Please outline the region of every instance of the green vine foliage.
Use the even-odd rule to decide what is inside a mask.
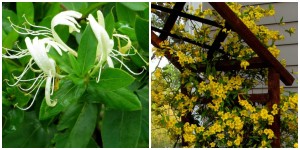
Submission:
[[[2,54],[8,56],[6,49],[13,49],[15,54],[22,49],[26,49],[25,38],[33,39],[34,35],[19,34],[11,24],[35,31],[37,29],[31,25],[51,28],[51,20],[58,14],[64,11],[72,10],[81,13],[81,17],[75,19],[81,27],[79,32],[73,32],[69,33],[67,25],[56,25],[55,30],[63,42],[77,53],[77,57],[67,52],[60,54],[52,48],[47,52],[48,57],[55,60],[56,72],[62,76],[52,81],[54,90],[51,99],[57,101],[56,105],[52,107],[46,103],[44,90],[47,90],[46,85],[42,84],[35,97],[36,90],[29,93],[19,87],[28,88],[32,85],[33,81],[25,82],[21,85],[9,86],[17,81],[14,77],[21,74],[31,59],[29,55],[18,59],[8,59],[3,57],[2,62],[3,73],[2,88],[2,141],[3,147],[11,148],[15,147],[19,148],[50,147],[93,148],[102,147],[106,148],[115,147],[148,147],[149,127],[149,119],[148,74],[149,20],[149,3],[91,3],[83,2],[77,3],[61,2],[51,3],[47,2],[35,3],[27,2],[17,3],[3,3],[2,12]],[[114,67],[109,67],[108,63],[101,63],[101,69],[99,82],[97,82],[99,69],[95,60],[97,56],[98,40],[93,31],[92,23],[88,21],[89,14],[96,16],[99,9],[102,13],[105,23],[105,29],[110,39],[114,40],[113,50],[126,54],[126,57],[122,55],[115,56],[119,61],[112,59]],[[30,70],[21,78],[25,80],[38,77],[39,73]],[[17,107],[27,108],[35,98],[35,103],[27,110],[22,110]],[[45,36],[40,34],[36,37],[40,39]],[[31,67],[38,68],[38,64]],[[131,73],[136,72],[140,74]]]

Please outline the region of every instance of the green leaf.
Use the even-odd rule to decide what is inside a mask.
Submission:
[[[134,55],[130,55],[131,60],[132,60],[135,65],[141,68],[144,67],[148,66],[149,65],[145,63],[147,62],[145,62],[146,61],[148,62],[148,57],[144,57],[143,57],[142,53],[144,51],[140,52],[139,52],[141,56],[140,56],[137,54],[136,53],[134,49],[131,49],[129,53],[132,54],[136,54]],[[142,58],[141,58],[142,56],[145,61],[144,60],[143,62]]]
[[[4,148],[39,148],[46,147],[51,144],[50,143],[53,136],[53,132],[52,127],[44,127],[43,125],[38,119],[35,112],[31,111],[32,112],[27,112],[26,111],[24,120],[20,126],[21,127],[17,129],[13,132],[3,137],[2,143]]]
[[[71,127],[74,126],[75,123],[77,118],[78,118],[81,108],[82,110],[83,105],[78,103],[73,103],[75,104],[71,104],[62,115],[59,121],[59,125],[58,123],[57,128],[58,131],[62,131],[63,130]]]
[[[122,3],[116,3],[116,10],[118,21],[123,21],[129,23],[131,27],[132,26],[133,27],[134,25],[136,14],[135,12],[121,4]]]
[[[284,23],[283,22],[283,15],[280,20],[280,24]]]
[[[61,25],[59,25],[55,27],[55,30],[56,32],[62,40],[62,41],[66,43],[68,41],[70,34],[69,32],[65,32],[69,30],[69,27],[67,26]]]
[[[149,7],[148,4],[148,2],[121,2],[121,4],[122,4],[128,8],[134,11],[142,11],[147,8]]]
[[[81,110],[79,115],[75,123],[74,127],[73,127],[67,140],[66,147],[78,148],[82,148],[87,146],[89,143],[91,137],[96,125],[97,115],[98,113],[97,108],[95,104],[87,103],[85,103]]]
[[[18,39],[19,35],[16,31],[12,31],[8,34],[7,34],[6,38],[3,40],[2,44],[3,44],[2,46],[6,48],[11,49],[16,41]]]
[[[144,10],[142,18],[149,20],[149,7],[146,7],[148,8]]]
[[[4,117],[4,116],[6,117],[7,121],[6,119],[5,124],[3,124],[2,133],[3,131],[2,135],[5,135],[6,133],[10,133],[15,131],[19,129],[20,128],[21,128],[20,126],[24,119],[24,111],[23,111],[19,109],[10,109],[7,113],[7,115],[5,115],[2,111],[3,115],[3,119]]]
[[[32,2],[18,2],[16,3],[17,15],[19,20],[23,20],[25,21],[23,17],[24,14],[26,18],[29,22],[33,24],[34,22],[34,7]]]
[[[58,65],[60,69],[68,73],[72,73],[74,72],[71,66],[71,64],[69,60],[69,56],[67,56],[72,54],[68,53],[62,52],[62,55],[59,55],[57,51],[53,48],[52,47],[48,53],[49,56],[55,60],[57,65]]]
[[[88,6],[88,3],[86,2],[62,2],[62,5],[66,8],[68,9],[66,10],[74,10],[80,12],[84,11]]]
[[[71,54],[69,52],[68,56],[69,54],[69,60],[71,65],[73,69],[73,72],[77,75],[79,76],[80,74],[80,66],[78,62],[75,57]]]
[[[96,2],[94,3],[89,3],[88,8],[84,9],[82,12],[82,18],[86,18],[88,15],[88,14],[92,13],[95,9],[97,9],[103,5],[107,4],[109,2]]]
[[[85,90],[85,86],[81,85],[83,86],[74,85],[71,81],[67,81],[63,82],[61,87],[56,91],[54,93],[52,97],[51,98],[53,99],[57,99],[57,105],[53,107],[49,107],[43,99],[43,101],[41,105],[39,116],[40,121],[41,120],[44,120],[57,115],[58,114],[62,111],[66,109],[69,105],[75,102],[81,97]]]
[[[92,138],[91,138],[87,146],[87,148],[99,148],[99,147],[96,141]]]
[[[113,13],[113,7],[110,12],[105,18],[105,27],[108,34],[111,39],[112,37],[112,36],[114,28],[114,22],[115,24]]]
[[[18,18],[16,14],[14,14],[16,13],[10,10],[4,9],[2,11],[2,26],[3,30],[7,33],[9,33],[14,29],[11,26],[11,24],[8,19],[9,16],[10,20],[15,24],[18,24]]]
[[[147,20],[145,20],[139,17],[137,17],[135,24],[135,31],[137,39],[137,40],[139,44],[142,48],[144,50],[147,52],[149,51],[149,21]]]
[[[88,25],[83,33],[82,39],[81,39],[78,52],[78,59],[77,59],[80,66],[80,71],[81,75],[85,75],[94,65],[96,56],[97,46],[98,42],[90,26],[91,25]]]
[[[46,13],[45,17],[44,18],[51,16],[51,17],[59,13],[60,11],[61,13],[62,8],[60,7],[60,3],[54,2],[53,3],[49,3],[50,6],[47,7],[49,7],[47,12]]]
[[[88,97],[89,101],[99,103],[104,103],[106,107],[106,108],[111,109],[119,110],[130,111],[141,110],[141,103],[135,94],[128,90],[124,88],[119,89],[114,91],[103,91],[96,89],[92,90],[88,88],[88,93],[89,93]]]
[[[116,68],[107,68],[102,71],[99,83],[96,83],[95,80],[91,80],[89,84],[93,87],[91,88],[97,88],[97,90],[102,91],[110,91],[119,89],[125,87],[129,86],[134,80],[134,79],[136,79],[126,72],[120,69]]]
[[[142,133],[141,131],[139,138],[138,147],[148,148],[149,146],[149,89],[148,85],[142,89],[138,91],[137,90],[137,94],[142,104],[142,114],[141,129]]]
[[[110,110],[106,110],[104,114],[103,123],[101,130],[102,139],[103,141],[103,147],[106,148],[132,148],[137,147],[137,142],[138,144],[139,137],[141,130],[141,111],[133,111],[127,112],[129,111]]]
[[[120,26],[122,27],[118,28],[118,32],[119,31],[123,34],[128,35],[128,36],[130,39],[135,41],[136,40],[137,40],[136,34],[134,29],[130,27],[126,26]]]

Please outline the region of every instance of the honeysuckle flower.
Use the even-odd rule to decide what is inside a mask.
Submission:
[[[45,90],[45,97],[47,105],[52,107],[56,105],[57,101],[58,100],[53,100],[49,97],[53,94],[54,89],[54,85],[55,77],[62,77],[56,73],[55,62],[54,60],[48,57],[47,53],[50,49],[49,46],[51,46],[58,50],[59,44],[47,38],[43,39],[38,39],[38,37],[36,37],[32,40],[28,37],[25,38],[25,44],[26,42],[27,49],[21,49],[20,53],[15,50],[12,50],[4,49],[7,50],[7,55],[3,55],[4,58],[8,58],[12,59],[19,58],[30,55],[32,57],[22,73],[18,76],[14,76],[14,77],[17,81],[13,84],[7,84],[10,86],[19,86],[20,89],[24,91],[29,91],[28,94],[33,92],[36,88],[37,90],[31,103],[27,108],[22,108],[17,105],[15,106],[23,110],[26,110],[30,108],[34,102],[36,98],[38,92],[42,84],[46,81]],[[40,73],[37,77],[30,79],[23,79],[24,75],[30,70],[31,70],[36,73]],[[22,82],[30,82],[33,81],[32,85],[28,88],[24,88],[19,85]],[[40,68],[38,69],[34,69],[33,66],[35,64]],[[14,52],[18,52],[14,54],[11,53]]]
[[[93,32],[98,42],[96,54],[96,57],[97,67],[95,68],[99,67],[99,72],[97,80],[97,82],[99,82],[102,68],[105,63],[107,63],[109,67],[114,68],[114,65],[112,59],[113,58],[119,62],[130,72],[135,75],[137,75],[141,74],[144,70],[142,72],[138,73],[133,72],[130,68],[125,65],[121,60],[116,57],[119,56],[124,56],[135,55],[133,54],[123,54],[127,51],[132,47],[130,39],[127,36],[119,34],[113,34],[114,37],[120,38],[128,42],[127,43],[127,44],[121,48],[120,49],[122,52],[113,49],[114,45],[114,43],[113,39],[110,39],[108,34],[105,29],[105,25],[104,18],[102,13],[99,9],[97,12],[98,23],[90,13],[87,19],[89,22]]]
[[[51,21],[51,29],[47,28],[48,27],[34,25],[29,22],[23,14],[23,16],[25,20],[25,24],[26,23],[32,28],[36,30],[27,29],[26,26],[22,27],[18,26],[11,22],[10,18],[8,18],[11,24],[11,26],[17,33],[25,35],[42,36],[46,37],[52,41],[59,43],[58,47],[64,51],[68,51],[72,54],[77,57],[77,53],[63,42],[57,33],[56,34],[55,27],[58,25],[65,25],[69,26],[69,32],[74,32],[72,31],[80,32],[79,28],[81,27],[75,19],[76,17],[77,19],[81,18],[82,14],[78,12],[69,10],[71,11],[66,11],[58,13]],[[49,43],[48,43],[48,44],[52,45]]]

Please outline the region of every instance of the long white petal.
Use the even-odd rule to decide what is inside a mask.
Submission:
[[[52,77],[50,76],[48,77],[47,77],[46,81],[45,92],[45,96],[46,104],[51,107],[53,107],[57,104],[57,100],[51,100],[50,95],[51,90],[50,92],[51,89],[51,83],[53,84],[55,83],[52,83]]]
[[[110,68],[114,68],[114,65],[112,60],[111,57],[107,57],[107,63]]]
[[[90,14],[87,19],[90,23],[92,29],[98,41],[97,54],[103,54],[104,60],[106,60],[110,52],[112,51],[114,43],[109,37],[108,34],[104,28],[96,22],[95,18]]]
[[[26,37],[25,40],[25,42],[30,53],[35,62],[38,66],[39,66],[40,70],[41,68],[46,75],[51,69],[51,72],[55,73],[55,67],[53,63],[54,62],[50,62],[50,59],[47,54],[46,51],[45,45],[43,41],[39,41],[39,40],[36,36],[33,40],[31,44],[30,38]]]
[[[104,17],[101,11],[99,9],[97,12],[97,17],[99,25],[101,25],[105,30],[105,24]]]

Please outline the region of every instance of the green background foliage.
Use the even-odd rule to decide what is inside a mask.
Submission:
[[[18,34],[10,26],[9,17],[14,24],[22,26],[25,21],[23,17],[24,13],[29,22],[36,25],[41,25],[50,28],[51,20],[57,13],[67,10],[74,10],[83,14],[82,18],[77,20],[81,26],[80,33],[74,32],[70,34],[65,31],[69,29],[64,26],[57,26],[55,29],[63,41],[69,46],[78,52],[78,58],[65,52],[61,57],[55,50],[50,50],[48,55],[55,60],[60,69],[58,73],[68,75],[56,83],[58,88],[50,98],[59,100],[55,107],[50,107],[45,103],[44,96],[44,84],[40,90],[33,107],[26,111],[20,110],[14,106],[17,102],[19,106],[25,107],[29,105],[35,93],[27,94],[16,87],[8,86],[4,80],[8,79],[10,84],[15,82],[12,76],[21,74],[30,58],[28,57],[16,60],[2,59],[2,65],[3,78],[2,85],[3,89],[2,94],[2,127],[2,143],[3,147],[79,147],[148,147],[149,127],[149,97],[148,68],[141,75],[135,76],[132,75],[118,62],[114,60],[115,68],[111,68],[105,67],[102,71],[100,82],[96,84],[95,77],[89,74],[89,70],[94,66],[96,54],[97,41],[89,25],[87,25],[86,17],[90,14],[96,15],[96,10],[101,10],[105,18],[105,26],[108,33],[111,38],[113,33],[123,34],[129,36],[133,46],[146,61],[148,60],[149,45],[148,41],[149,11],[149,3],[88,3],[84,2],[76,3],[65,2],[59,3],[50,3],[46,2],[38,3],[3,3],[2,12],[2,46],[8,48],[17,49],[16,44],[17,40],[20,47],[25,48],[24,38],[27,36]],[[148,66],[138,55],[134,55],[122,61],[135,72],[143,71],[143,66]],[[31,78],[37,76],[34,72],[28,72],[24,78]],[[123,40],[121,42],[122,47],[126,44]],[[114,37],[114,43],[119,43]],[[117,44],[115,44],[114,49],[118,49]],[[129,53],[135,53],[132,48]],[[24,86],[29,88],[30,84]]]

